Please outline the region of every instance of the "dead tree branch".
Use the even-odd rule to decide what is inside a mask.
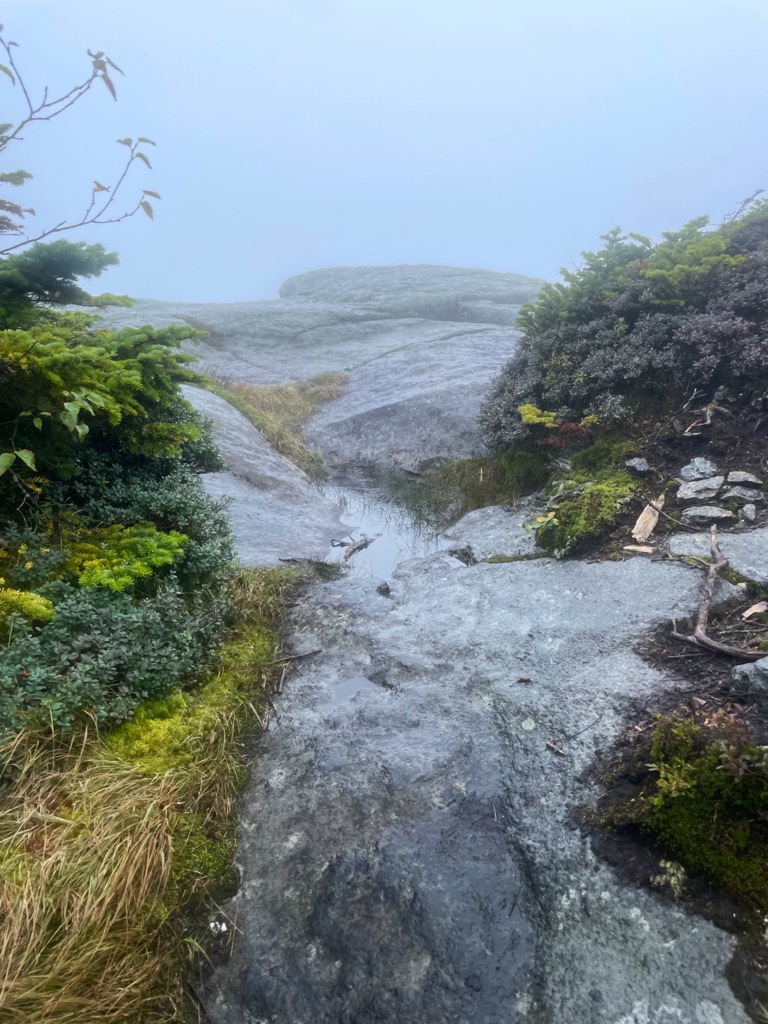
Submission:
[[[717,535],[717,528],[715,524],[711,525],[710,543],[712,562],[709,567],[700,598],[696,625],[693,634],[685,635],[676,631],[676,624],[673,620],[672,638],[724,655],[750,661],[756,661],[768,656],[768,652],[750,651],[721,643],[710,638],[707,634],[708,620],[717,579],[720,571],[728,566],[728,560],[720,550]]]

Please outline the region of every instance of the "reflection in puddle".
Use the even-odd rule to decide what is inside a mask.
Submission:
[[[418,520],[408,509],[396,503],[385,492],[368,481],[354,480],[341,483],[328,483],[321,488],[325,496],[339,504],[343,510],[341,521],[349,530],[348,534],[335,539],[343,544],[330,548],[325,557],[328,562],[342,563],[347,545],[364,537],[373,540],[366,548],[353,555],[347,563],[352,575],[386,579],[400,562],[416,557],[423,557],[451,547],[451,542],[439,536],[437,526]]]
[[[368,678],[363,676],[355,676],[340,680],[333,684],[329,697],[329,702],[334,705],[338,706],[351,699],[358,693],[363,690],[376,690],[380,688]]]

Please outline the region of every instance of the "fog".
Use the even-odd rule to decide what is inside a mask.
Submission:
[[[124,192],[127,207],[144,187],[161,193],[153,223],[142,214],[119,225],[82,229],[69,237],[100,242],[120,253],[122,262],[95,287],[144,297],[213,301],[272,297],[284,278],[316,267],[389,263],[433,263],[506,270],[552,279],[614,224],[654,236],[704,212],[717,220],[768,180],[767,78],[768,8],[764,0],[627,0],[549,0],[410,0],[224,0],[217,4],[171,0],[5,0],[2,19],[33,97],[46,85],[64,92],[90,69],[86,49],[102,49],[126,74],[115,76],[117,103],[101,85],[57,121],[28,127],[23,141],[4,152],[4,171],[22,167],[35,173],[23,196],[40,228],[78,214],[88,203],[92,181],[115,182],[125,152],[117,137],[145,135],[158,142],[147,150],[154,170],[135,166]],[[22,110],[20,91],[2,77],[3,121]]]

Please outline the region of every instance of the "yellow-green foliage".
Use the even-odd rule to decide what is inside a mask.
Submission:
[[[549,428],[553,428],[559,425],[560,419],[556,413],[540,409],[530,404],[525,404],[518,407],[518,412],[523,423],[527,425],[537,425]]]
[[[0,578],[0,630],[3,623],[12,615],[19,615],[29,622],[40,622],[49,621],[55,616],[54,607],[49,600],[34,592],[27,592],[1,586],[4,581]]]
[[[81,532],[77,539],[71,545],[71,552],[68,563],[69,570],[76,575],[81,586],[88,587],[102,586],[117,591],[122,591],[134,584],[137,580],[151,576],[154,569],[171,564],[179,557],[188,538],[177,531],[161,532],[152,523],[141,523],[130,527],[115,525]]]
[[[341,372],[327,372],[309,380],[290,384],[255,386],[226,378],[210,382],[211,388],[245,414],[276,450],[309,473],[319,473],[322,467],[320,457],[306,449],[302,436],[302,427],[318,406],[341,396],[348,376]]]
[[[651,767],[656,777],[655,782],[646,787],[641,805],[644,809],[642,823],[690,873],[703,873],[734,896],[753,902],[762,914],[768,913],[768,873],[765,868],[768,845],[768,772],[764,750],[745,743],[744,739],[711,731],[686,719],[662,718],[655,730],[651,753]]]
[[[232,583],[240,621],[221,653],[219,668],[196,692],[178,692],[166,700],[145,703],[132,721],[101,740],[88,736],[68,747],[22,735],[2,753],[13,769],[0,796],[0,1017],[4,1024],[156,1024],[188,1020],[183,972],[193,945],[206,939],[204,923],[196,933],[189,917],[181,928],[178,915],[210,900],[230,878],[234,850],[233,801],[244,772],[239,741],[265,714],[276,671],[277,623],[284,600],[299,578],[292,570],[249,570]]]
[[[151,775],[174,771],[211,771],[205,755],[210,743],[211,731],[221,727],[223,720],[234,714],[241,714],[253,699],[254,689],[261,684],[266,662],[274,659],[279,637],[270,628],[257,625],[243,625],[237,635],[227,643],[221,653],[221,669],[198,690],[188,693],[177,691],[165,700],[148,701],[139,706],[132,720],[112,732],[105,740],[106,747],[114,755],[138,768],[142,773]]]

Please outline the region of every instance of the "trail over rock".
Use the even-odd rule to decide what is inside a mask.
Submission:
[[[467,568],[439,554],[403,564],[391,580],[390,597],[379,595],[376,580],[342,580],[316,589],[293,615],[288,649],[325,651],[302,664],[281,698],[245,797],[240,848],[242,890],[230,910],[240,932],[231,962],[217,973],[209,1011],[214,1024],[269,1021],[275,1024],[637,1024],[745,1024],[747,1019],[722,976],[734,942],[728,935],[645,892],[632,889],[594,857],[588,839],[570,822],[570,810],[591,798],[580,774],[614,740],[629,704],[665,686],[665,679],[632,652],[633,640],[663,617],[690,613],[698,598],[700,576],[686,566],[635,561],[596,564],[560,563],[547,559]],[[461,534],[471,542],[471,523]]]

